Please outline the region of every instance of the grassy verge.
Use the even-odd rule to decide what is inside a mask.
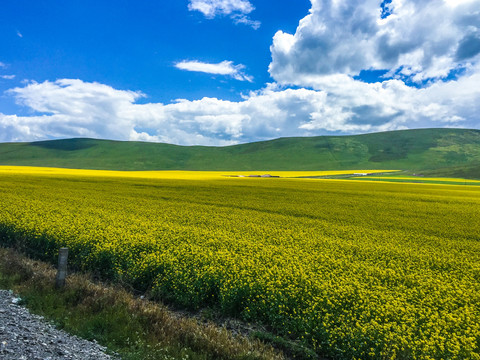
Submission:
[[[30,260],[10,249],[0,248],[0,287],[13,290],[21,296],[25,305],[33,312],[44,316],[52,321],[59,327],[71,333],[90,340],[95,339],[111,351],[119,354],[122,359],[247,359],[284,359],[283,355],[269,346],[264,344],[258,340],[239,335],[235,336],[225,329],[212,323],[201,323],[195,319],[180,315],[159,304],[136,298],[122,288],[102,285],[91,282],[86,275],[75,274],[69,275],[65,288],[59,291],[54,288],[55,268],[41,262]]]

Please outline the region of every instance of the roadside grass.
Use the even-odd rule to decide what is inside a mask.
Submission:
[[[261,342],[258,338],[266,335],[258,334],[249,338],[242,335],[234,335],[222,327],[211,322],[202,323],[197,320],[173,311],[161,304],[135,297],[119,286],[114,287],[92,282],[86,274],[69,274],[65,288],[60,291],[54,288],[55,269],[45,263],[29,259],[11,249],[0,248],[0,288],[11,289],[21,297],[22,301],[32,312],[43,316],[51,321],[58,327],[83,338],[96,341],[126,360],[173,359],[205,360],[210,359],[232,359],[245,360],[262,359],[269,360],[286,358],[281,352]]]

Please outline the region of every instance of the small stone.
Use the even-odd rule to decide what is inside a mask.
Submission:
[[[57,359],[68,360],[79,360],[88,359],[103,360],[112,359],[112,357],[106,354],[103,349],[94,343],[70,335],[62,331],[56,329],[53,325],[46,322],[41,317],[30,314],[29,311],[22,306],[21,298],[14,296],[12,292],[0,290],[0,333],[1,337],[0,344],[0,360],[53,360]]]

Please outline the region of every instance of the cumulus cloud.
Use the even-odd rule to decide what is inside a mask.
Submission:
[[[243,81],[247,81],[252,82],[253,78],[247,75],[243,72],[245,66],[241,64],[235,66],[232,61],[223,61],[219,63],[206,63],[194,60],[196,61],[182,61],[175,64],[175,67],[182,70],[220,75],[224,75],[229,76],[237,80]]]
[[[22,88],[14,88],[6,93],[15,97],[17,103],[29,108],[35,115],[22,117],[14,115],[0,115],[0,129],[2,129],[0,137],[2,141],[32,140],[46,138],[85,137],[96,137],[109,134],[108,138],[126,138],[125,130],[128,126],[123,117],[119,115],[131,103],[143,96],[141,93],[129,91],[117,90],[105,85],[97,83],[87,83],[79,80],[64,79],[54,82],[47,81],[42,83],[33,82]]]
[[[419,127],[441,127],[445,126],[472,127],[479,122],[480,106],[479,72],[473,71],[457,81],[441,82],[424,89],[410,87],[400,80],[393,79],[381,83],[369,84],[358,82],[347,76],[333,76],[325,86],[326,90],[285,89],[276,84],[272,84],[261,90],[253,92],[238,102],[207,98],[191,101],[181,99],[169,104],[156,103],[138,104],[137,100],[145,96],[139,92],[115,89],[104,84],[84,82],[80,80],[62,79],[55,82],[31,83],[23,87],[14,88],[8,92],[20,104],[31,110],[32,116],[21,116],[0,114],[0,141],[29,141],[56,138],[83,137],[164,142],[188,145],[224,145],[289,136],[305,136],[380,131]]]
[[[206,18],[211,19],[215,18],[217,16],[228,16],[233,19],[236,24],[244,24],[250,26],[255,29],[259,28],[261,24],[259,21],[251,20],[247,15],[251,13],[255,8],[248,0],[190,0],[188,7],[190,11],[200,11]]]
[[[419,83],[448,77],[452,72],[469,67],[480,59],[480,0],[446,1],[394,0],[385,3],[378,0],[367,0],[359,2],[346,0],[311,0],[312,4],[309,15],[301,20],[295,34],[290,34],[279,31],[275,34],[271,48],[272,58],[269,70],[273,78],[281,83],[301,85],[301,79],[313,76],[317,77],[336,74],[359,75],[362,70],[389,70],[389,76]]]
[[[299,127],[313,132],[321,130],[353,133],[429,126],[478,127],[480,122],[478,113],[480,101],[480,90],[478,86],[480,79],[480,0],[441,0],[437,1],[399,0],[384,1],[370,0],[359,2],[344,0],[311,0],[312,6],[309,14],[300,21],[295,33],[290,34],[279,31],[275,34],[271,47],[272,61],[269,66],[270,75],[281,85],[307,87],[325,94],[327,106],[309,114],[309,120]],[[386,74],[372,85],[362,81],[361,72],[381,69]]]

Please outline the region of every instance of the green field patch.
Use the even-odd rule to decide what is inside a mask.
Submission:
[[[426,178],[418,176],[412,177],[400,177],[384,175],[382,176],[363,176],[347,177],[348,180],[373,181],[375,181],[405,183],[436,184],[451,185],[477,186],[480,186],[480,181],[478,181],[467,179],[445,178]]]

